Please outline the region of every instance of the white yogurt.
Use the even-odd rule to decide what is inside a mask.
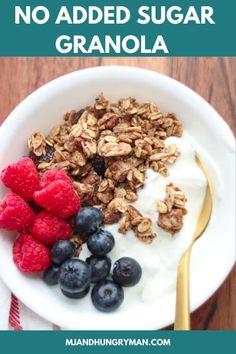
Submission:
[[[132,299],[138,297],[144,302],[152,302],[165,293],[172,292],[176,282],[176,277],[177,265],[180,257],[191,241],[194,232],[205,194],[206,182],[205,176],[199,168],[195,161],[195,152],[190,139],[185,133],[182,138],[171,137],[166,140],[166,144],[175,143],[181,151],[181,154],[173,165],[169,165],[169,177],[164,177],[150,169],[147,171],[146,180],[143,188],[138,191],[138,200],[133,204],[144,216],[152,219],[153,223],[153,228],[157,236],[149,246],[138,239],[132,231],[128,231],[125,235],[118,233],[119,224],[107,225],[105,228],[113,234],[116,242],[114,248],[109,255],[113,262],[123,256],[129,256],[135,258],[140,264],[143,270],[141,281],[135,287],[125,289],[125,301],[124,305],[128,305]],[[159,228],[156,221],[158,216],[157,209],[157,201],[165,197],[165,187],[170,181],[183,190],[187,199],[186,206],[188,213],[184,218],[183,228],[173,236]],[[90,254],[85,244],[81,253],[81,258],[84,259]]]

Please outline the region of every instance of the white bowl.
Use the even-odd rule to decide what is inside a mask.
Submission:
[[[111,66],[87,69],[61,77],[45,85],[26,98],[9,116],[0,128],[0,170],[7,165],[18,160],[27,153],[27,139],[33,131],[39,131],[48,132],[53,125],[61,122],[63,113],[69,110],[78,109],[90,104],[101,91],[113,101],[121,97],[132,96],[140,101],[149,99],[157,103],[160,109],[165,112],[174,111],[183,123],[185,129],[198,143],[197,149],[208,162],[206,151],[213,161],[218,172],[217,176],[213,178],[215,193],[214,201],[215,205],[211,222],[204,235],[194,246],[191,262],[191,311],[195,310],[212,295],[224,280],[235,262],[234,242],[234,138],[228,126],[209,104],[194,92],[182,84],[168,77],[146,70],[128,67],[115,67]],[[172,323],[174,319],[175,299],[174,292],[158,299],[152,304],[133,303],[129,310],[122,311],[122,308],[111,314],[104,314],[94,310],[87,312],[80,308],[79,304],[58,295],[56,291],[45,285],[39,276],[26,275],[18,271],[12,260],[12,244],[14,238],[11,233],[0,230],[0,276],[6,284],[17,297],[31,309],[46,319],[54,323],[70,329],[156,329],[161,328]],[[0,189],[0,199],[4,196],[6,190],[1,184]],[[213,171],[211,162],[208,164],[209,172]]]

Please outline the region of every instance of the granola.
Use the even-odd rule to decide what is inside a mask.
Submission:
[[[149,218],[143,216],[140,211],[137,210],[134,206],[130,205],[128,205],[126,214],[122,217],[120,224],[119,231],[120,232],[124,234],[129,230],[133,230],[138,239],[142,241],[147,244],[150,244],[155,236],[157,235],[153,232],[152,225],[152,220]]]
[[[150,168],[164,176],[168,176],[168,166],[176,161],[180,152],[175,144],[165,145],[165,138],[172,136],[182,137],[182,125],[173,113],[163,114],[153,102],[144,101],[141,105],[132,97],[121,99],[116,103],[112,103],[105,96],[101,95],[96,98],[94,106],[88,106],[78,111],[67,112],[64,116],[64,124],[55,126],[47,136],[40,132],[33,133],[27,142],[30,150],[30,156],[34,161],[41,176],[45,171],[55,168],[64,169],[71,178],[75,188],[80,196],[82,206],[95,205],[103,210],[105,223],[111,223],[118,222],[124,214],[126,218],[131,218],[130,211],[132,207],[128,204],[137,200],[137,190],[145,184],[146,170]],[[151,221],[139,215],[139,223],[131,226],[137,237],[145,242],[150,243],[155,234],[151,230]]]
[[[185,204],[187,200],[182,190],[174,185],[173,183],[169,183],[166,187],[166,194],[164,200],[158,202],[157,208],[159,213],[159,215],[157,223],[159,227],[172,234],[176,233],[178,231],[182,228],[183,224],[183,216],[186,215],[187,211],[185,207]]]

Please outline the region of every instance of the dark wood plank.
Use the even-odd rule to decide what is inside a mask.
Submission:
[[[13,108],[30,93],[47,82],[61,75],[84,68],[99,65],[122,65],[137,66],[160,72],[179,80],[197,92],[209,102],[214,107],[230,126],[234,133],[236,132],[235,108],[236,80],[236,58],[205,58],[201,57],[197,58],[116,58],[39,58],[12,58],[0,58],[0,123],[4,120]],[[219,289],[208,301],[192,314],[192,329],[199,330],[203,329],[218,330],[229,330],[236,329],[236,266]]]

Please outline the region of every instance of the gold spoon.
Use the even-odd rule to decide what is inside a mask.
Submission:
[[[190,330],[190,320],[189,279],[189,267],[190,257],[192,249],[194,243],[203,233],[207,226],[209,222],[211,217],[213,200],[212,193],[212,186],[209,174],[204,164],[198,155],[195,155],[196,161],[203,172],[207,180],[207,184],[204,201],[195,232],[191,243],[180,259],[178,266],[177,280],[176,293],[176,309],[174,329],[177,330]]]

